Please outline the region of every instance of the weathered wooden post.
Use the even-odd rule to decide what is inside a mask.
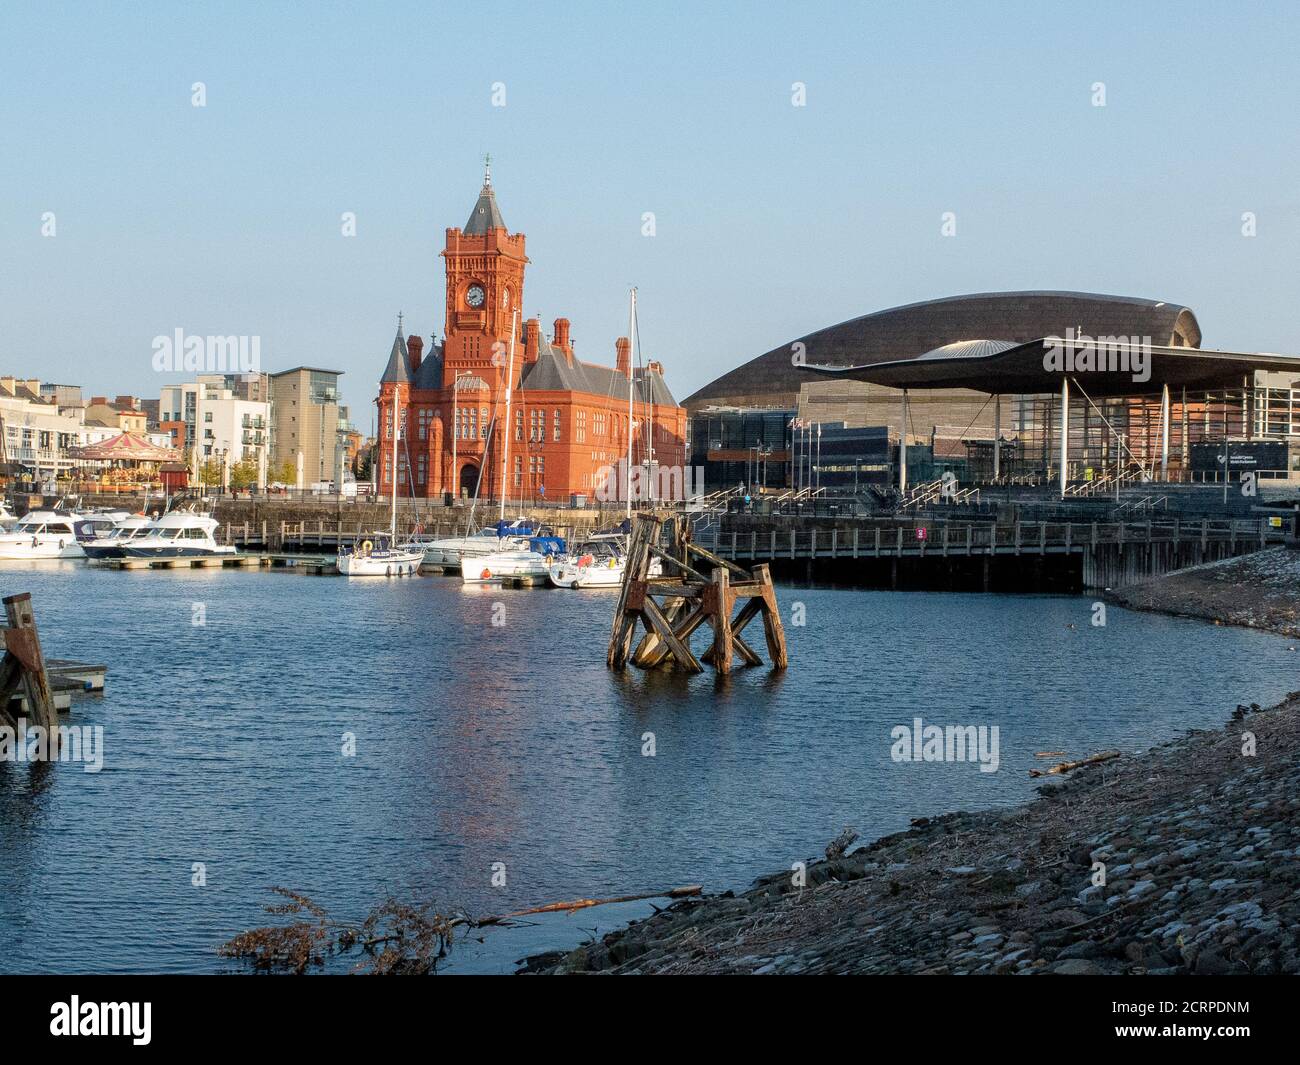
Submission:
[[[708,656],[717,671],[725,674],[730,672],[733,658],[732,651],[731,611],[734,601],[731,593],[729,575],[725,568],[719,567],[713,571],[713,580],[711,586],[705,590],[705,597],[710,607],[714,637],[712,648]]]
[[[12,721],[8,708],[11,697],[20,687],[26,697],[28,712],[36,724],[45,727],[51,737],[57,736],[57,713],[50,689],[38,633],[35,625],[30,592],[3,598],[7,624],[4,630],[5,653],[0,662],[0,715]]]

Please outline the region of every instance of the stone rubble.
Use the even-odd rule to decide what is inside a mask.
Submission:
[[[744,894],[682,900],[652,917],[575,950],[525,959],[521,971],[535,973],[876,973],[1037,975],[1300,973],[1300,691],[1270,710],[1239,707],[1220,732],[1195,731],[1141,755],[1089,766],[1041,785],[1039,799],[1010,809],[916,819],[911,830],[885,837],[836,859],[807,863],[805,887],[795,887],[789,870],[762,877]],[[1296,590],[1300,585],[1300,553],[1281,548],[1172,575],[1128,591],[1128,606],[1201,616],[1298,635]]]
[[[1300,691],[1279,706],[1229,723],[1223,732],[1195,732],[1141,755],[1090,767],[1039,787],[1040,798],[1012,809],[917,819],[912,829],[876,841],[834,861],[809,862],[805,888],[794,887],[790,871],[762,877],[743,895],[684,900],[654,916],[568,953],[526,959],[525,972],[697,973],[1208,974],[1300,973]],[[1255,755],[1242,754],[1245,733],[1255,736]],[[1104,863],[1105,883],[1093,884],[1095,862]]]

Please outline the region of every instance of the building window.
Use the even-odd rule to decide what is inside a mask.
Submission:
[[[579,410],[575,412],[575,442],[582,443],[586,441],[586,411]]]
[[[524,412],[522,408],[516,409],[515,428],[515,437],[516,441],[523,441],[523,426]]]
[[[480,410],[479,435],[480,439],[486,439],[488,434],[488,427],[490,423],[489,418],[489,414],[488,409],[484,408]]]
[[[561,439],[561,412],[557,408],[553,413],[553,440],[558,443]]]
[[[522,481],[522,459],[519,455],[515,457],[514,474],[514,483],[517,487],[521,485]]]
[[[423,440],[427,439],[430,420],[432,415],[432,411],[428,409],[420,409],[418,412],[418,439]]]
[[[422,485],[426,483],[427,463],[427,456],[424,454],[419,454],[417,458],[417,482]]]

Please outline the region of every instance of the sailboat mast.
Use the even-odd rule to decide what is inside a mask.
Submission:
[[[510,342],[507,369],[505,397],[505,426],[503,452],[503,467],[499,513],[499,518],[504,521],[507,491],[507,482],[509,459],[509,446],[511,426],[511,406],[513,375],[513,359],[517,329],[518,307],[512,311]]]
[[[629,376],[628,393],[627,459],[627,498],[626,515],[629,520],[632,515],[632,480],[634,413],[635,348],[636,338],[634,327],[635,323],[636,288],[632,285],[630,292],[628,337],[629,337],[629,353],[628,372]]]
[[[396,528],[397,494],[399,481],[398,468],[398,419],[399,415],[398,404],[399,395],[395,391],[392,412],[392,483],[390,529],[390,534],[393,547],[396,542]]]

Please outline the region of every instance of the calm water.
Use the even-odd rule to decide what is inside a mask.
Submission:
[[[238,571],[111,572],[73,563],[0,564],[0,592],[33,591],[46,654],[108,663],[107,694],[75,703],[70,722],[105,727],[105,769],[0,765],[0,971],[222,971],[213,949],[233,933],[261,923],[269,885],[298,887],[341,915],[360,916],[387,893],[487,914],[566,898],[647,892],[693,881],[719,891],[816,853],[847,823],[869,838],[903,828],[916,815],[1013,803],[1033,794],[1026,772],[1038,750],[1142,749],[1193,727],[1218,727],[1238,700],[1274,701],[1296,684],[1286,639],[1109,608],[1107,627],[1091,627],[1088,599],[780,589],[784,614],[804,603],[807,624],[787,627],[793,668],[780,679],[759,668],[719,679],[607,672],[603,664],[613,598],[610,594],[463,588],[457,580],[357,581]],[[453,970],[502,970],[523,953],[566,945],[645,911],[642,903],[543,920],[520,930],[491,932],[457,950]],[[921,715],[927,722],[1000,726],[1001,770],[985,775],[969,764],[905,765],[890,760],[890,729]],[[191,863],[206,863],[208,886],[191,887]],[[506,887],[490,885],[494,862],[506,863]],[[356,734],[356,757],[340,755],[345,732]],[[656,757],[641,755],[644,732],[655,734]],[[206,626],[192,625],[196,602],[206,609]]]

